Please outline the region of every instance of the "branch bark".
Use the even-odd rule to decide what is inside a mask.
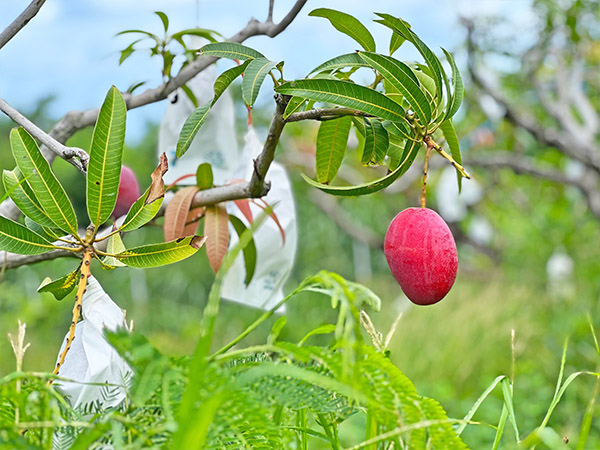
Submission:
[[[33,0],[25,9],[0,35],[0,49],[6,45],[14,36],[26,26],[33,17],[35,17],[45,2],[47,0]]]
[[[335,119],[344,116],[369,117],[374,117],[371,115],[363,112],[348,108],[323,108],[321,109],[313,109],[306,111],[297,112],[290,115],[285,120],[286,123],[291,122],[295,122],[305,120],[313,120],[322,121]]]
[[[89,161],[89,156],[85,151],[79,148],[68,147],[59,142],[43,131],[27,118],[1,98],[0,99],[0,110],[4,112],[9,118],[29,132],[33,137],[37,139],[51,151],[58,156],[70,163],[84,174],[87,170],[87,166]]]

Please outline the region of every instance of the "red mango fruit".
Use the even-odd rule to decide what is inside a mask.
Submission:
[[[441,217],[433,210],[426,208],[409,208],[400,212],[392,221],[386,233],[384,245],[384,253],[391,271],[403,291],[412,302],[418,305],[430,305],[438,302],[445,297],[453,285],[456,278],[458,267],[458,261],[456,245],[450,229]]]
[[[140,192],[138,182],[135,175],[131,169],[123,165],[121,172],[118,194],[113,215],[116,218],[126,214],[135,201],[139,198]]]

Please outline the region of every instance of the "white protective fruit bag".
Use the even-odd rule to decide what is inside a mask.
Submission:
[[[126,385],[131,375],[131,370],[127,364],[106,340],[104,336],[104,330],[115,331],[119,328],[127,328],[124,312],[120,309],[104,291],[96,279],[91,275],[88,280],[87,290],[82,298],[82,312],[83,320],[76,324],[75,338],[62,366],[59,371],[59,375],[76,382],[56,381],[52,384],[64,395],[68,397],[73,408],[82,408],[86,410],[104,409],[119,405],[126,397]],[[102,386],[77,383],[106,383],[112,386]],[[58,355],[65,349],[66,335]]]
[[[199,164],[207,162],[212,166],[215,185],[221,185],[236,179],[250,179],[253,168],[253,159],[261,152],[262,144],[251,126],[247,131],[244,147],[240,153],[236,138],[234,105],[230,93],[226,91],[211,110],[207,119],[199,131],[187,152],[179,159],[174,158],[177,141],[183,124],[194,108],[184,92],[180,88],[171,98],[177,94],[177,102],[168,104],[159,132],[158,154],[166,153],[169,160],[169,169],[164,178],[166,184],[170,184],[182,176],[194,173]],[[290,273],[295,257],[297,235],[295,210],[290,182],[284,168],[273,162],[266,178],[271,182],[271,190],[264,200],[271,206],[275,205],[275,213],[285,233],[285,244],[275,222],[269,217],[254,236],[257,252],[257,261],[254,276],[249,285],[245,285],[245,268],[242,254],[238,258],[224,280],[222,294],[224,298],[251,306],[269,309],[283,298],[282,286]],[[214,82],[216,78],[215,67],[211,66],[187,83],[197,99],[200,106],[212,100]],[[240,218],[248,227],[249,223],[232,201],[227,204],[228,213]],[[230,249],[237,241],[237,234],[230,224]],[[250,204],[254,217],[263,212],[260,207]],[[190,177],[177,184],[195,184],[195,178]]]
[[[283,230],[283,235],[273,218],[267,218],[253,236],[257,250],[257,261],[254,276],[248,286],[245,285],[245,268],[242,253],[237,257],[232,267],[225,277],[222,289],[222,297],[259,308],[270,309],[284,297],[282,288],[292,268],[295,256],[297,241],[296,216],[294,202],[290,183],[284,168],[279,164],[273,161],[266,178],[271,184],[271,189],[263,199],[271,206]],[[250,180],[253,172],[253,159],[259,155],[263,146],[251,125],[245,136],[245,144],[235,177]],[[240,218],[249,227],[248,221],[231,201],[228,205],[228,212]],[[251,202],[250,207],[254,218],[264,210]],[[230,248],[238,242],[237,234],[230,231]]]
[[[194,174],[199,164],[206,162],[211,163],[215,183],[221,184],[228,179],[238,166],[239,162],[239,150],[235,132],[235,122],[234,105],[231,95],[226,91],[211,110],[204,124],[192,142],[187,152],[180,158],[176,158],[176,148],[179,135],[184,123],[188,117],[195,109],[194,105],[181,88],[169,95],[165,113],[159,129],[158,142],[158,154],[166,153],[168,159],[169,169],[163,178],[166,185],[171,184],[183,175]],[[194,94],[199,105],[204,105],[213,99],[213,86],[217,77],[216,68],[212,65],[200,73],[186,84]],[[179,184],[195,184],[195,178],[190,177]]]

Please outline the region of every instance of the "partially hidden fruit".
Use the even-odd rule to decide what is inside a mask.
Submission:
[[[117,199],[113,215],[116,218],[126,214],[135,201],[139,198],[140,194],[138,182],[135,175],[131,169],[123,165],[121,172]]]
[[[426,208],[409,208],[400,212],[392,221],[386,234],[384,245],[384,252],[390,269],[406,296],[414,303],[420,305],[430,305],[442,300],[452,287],[456,277],[458,265],[457,251],[454,239],[449,228],[442,218],[433,210]]]

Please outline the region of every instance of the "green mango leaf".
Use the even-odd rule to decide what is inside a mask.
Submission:
[[[35,255],[47,252],[56,247],[43,237],[22,225],[0,215],[0,249],[8,252],[25,255]]]
[[[178,32],[171,35],[171,37],[179,42],[184,42],[182,38],[187,35],[200,37],[204,38],[213,43],[217,42],[215,36],[223,38],[223,36],[218,32],[214,30],[201,28],[194,28],[192,29],[186,29]]]
[[[90,220],[98,229],[110,216],[114,209],[117,197],[119,185],[125,136],[125,127],[127,107],[121,94],[116,87],[112,86],[108,92],[99,113],[94,129],[90,151],[90,157],[87,174],[87,209]]]
[[[374,165],[378,165],[382,164],[387,152],[389,141],[388,133],[380,121],[369,118],[364,118],[365,128],[365,142],[361,161],[364,166]]]
[[[197,186],[199,190],[203,190],[212,188],[214,184],[213,177],[213,172],[210,163],[203,163],[198,166],[196,174],[196,178]]]
[[[236,78],[242,74],[246,69],[250,61],[246,61],[240,65],[234,67],[227,70],[218,76],[214,84],[214,96],[211,105],[214,105],[220,97]]]
[[[400,136],[392,133],[388,133],[389,141],[389,146],[387,150],[387,154],[390,159],[388,167],[389,171],[394,171],[400,164],[402,160],[402,156],[404,151],[404,144],[406,140]]]
[[[424,88],[425,92],[428,98],[429,103],[432,108],[436,108],[435,107],[434,99],[436,98],[436,87],[433,78],[426,72],[430,72],[426,66],[417,63],[416,68],[411,69],[419,81],[422,88]],[[422,69],[427,69],[426,71]]]
[[[56,280],[52,280],[48,277],[46,277],[38,288],[36,292],[49,292],[53,294],[56,299],[60,301],[70,293],[77,285],[80,278],[80,266],[76,270]]]
[[[155,11],[155,14],[160,18],[164,28],[164,31],[167,32],[169,24],[169,20],[167,15],[163,12],[159,11]]]
[[[183,156],[189,148],[195,136],[207,118],[210,111],[211,105],[210,103],[198,107],[186,120],[182,128],[177,144],[176,153],[176,157],[179,158]]]
[[[354,53],[346,54],[335,57],[323,63],[312,70],[309,74],[321,72],[328,70],[331,71],[347,67],[367,67],[368,65],[355,51]]]
[[[9,196],[24,215],[39,224],[48,227],[55,227],[54,223],[47,215],[22,173],[17,167],[11,171],[3,170],[3,180],[6,192],[9,192]]]
[[[252,106],[255,102],[266,75],[278,64],[262,57],[250,61],[245,71],[243,80],[242,81],[242,96],[244,101],[247,106]]]
[[[305,181],[312,186],[317,188],[327,193],[338,196],[357,196],[368,195],[379,191],[387,187],[399,177],[406,172],[414,160],[417,154],[421,144],[414,141],[407,141],[406,144],[402,162],[394,171],[383,177],[361,185],[353,186],[331,186],[319,183],[302,174]]]
[[[106,252],[110,254],[116,254],[121,253],[126,251],[126,248],[119,233],[115,233],[108,238],[107,247]],[[113,256],[107,256],[102,260],[103,266],[116,267],[127,266]]]
[[[410,140],[414,140],[414,137],[412,135],[411,130],[408,125],[404,122],[393,122],[385,121],[384,125],[390,134],[394,134],[399,136],[403,139]]]
[[[43,227],[25,215],[25,226],[32,231],[43,237],[46,241],[52,242],[56,241],[62,233],[63,231],[45,227]]]
[[[431,120],[432,114],[431,109],[425,94],[421,89],[415,75],[407,65],[391,57],[374,53],[359,52],[359,56],[365,60],[370,66],[380,72],[384,77],[409,103],[412,109],[421,120],[424,125],[428,125]]]
[[[445,119],[449,119],[453,117],[459,109],[464,97],[464,88],[463,81],[452,54],[442,48],[452,69],[452,80],[453,90],[447,105],[446,110]]]
[[[157,267],[177,262],[186,258],[196,253],[202,246],[207,238],[203,236],[189,236],[191,237],[180,238],[173,241],[162,243],[146,245],[129,249],[123,252],[116,254],[115,258],[130,267],[141,268],[148,268]]]
[[[151,185],[145,192],[131,207],[125,219],[119,228],[120,232],[130,231],[134,230],[142,226],[154,218],[160,209],[164,198],[164,183],[162,178],[168,169],[167,156],[163,153],[160,157],[159,164],[150,176],[152,180]]]
[[[441,123],[440,128],[444,135],[444,137],[451,151],[451,154],[453,158],[457,163],[462,165],[462,160],[461,153],[459,145],[459,141],[452,121],[449,119]],[[462,188],[462,174],[457,169],[457,179],[459,191],[460,192]]]
[[[306,99],[299,97],[294,96],[289,100],[285,110],[283,114],[283,119],[286,120],[289,116],[295,112],[299,111],[306,102]]]
[[[246,286],[250,284],[254,275],[256,266],[257,254],[254,238],[252,236],[251,239],[247,246],[243,247],[243,255],[245,266],[246,271],[246,275],[245,282]],[[240,218],[232,215],[229,215],[230,222],[234,228],[239,237],[241,237],[243,232],[247,230],[247,228]]]
[[[442,73],[444,73],[442,66],[438,58],[429,48],[415,33],[411,31],[409,23],[388,14],[375,13],[384,20],[376,20],[376,22],[380,23],[390,28],[394,31],[398,33],[407,40],[412,43],[423,57],[427,65],[431,70],[434,76],[433,77],[436,87],[436,97],[441,104],[442,98]]]
[[[10,142],[13,154],[18,167],[27,180],[39,202],[47,215],[57,228],[74,235],[78,234],[77,220],[73,207],[64,189],[51,170],[47,161],[41,153],[35,141],[25,129],[19,127],[11,130],[10,137]]]
[[[346,150],[349,133],[352,121],[350,116],[346,116],[336,119],[322,122],[319,128],[316,144],[316,170],[317,180],[321,183],[329,184],[335,178],[344,157]]]
[[[290,95],[295,95],[321,102],[328,102],[351,108],[385,119],[393,121],[400,121],[405,120],[405,111],[400,105],[374,89],[339,80],[311,79],[305,80],[298,80],[285,83],[274,89],[280,93]]]
[[[195,95],[191,89],[187,84],[183,84],[181,87],[182,91],[183,91],[196,109],[199,105],[197,99]]]
[[[392,35],[390,40],[389,51],[390,57],[399,47],[407,40],[398,33],[394,31],[392,31]]]
[[[333,26],[339,31],[349,36],[361,45],[364,50],[369,51],[376,51],[375,42],[373,37],[366,27],[357,19],[349,14],[326,8],[318,8],[309,13],[310,16],[327,18]]]
[[[253,49],[237,43],[231,42],[220,42],[216,43],[211,43],[206,45],[199,49],[199,53],[203,55],[212,56],[220,58],[225,58],[244,61],[259,58],[264,58],[264,55]]]

